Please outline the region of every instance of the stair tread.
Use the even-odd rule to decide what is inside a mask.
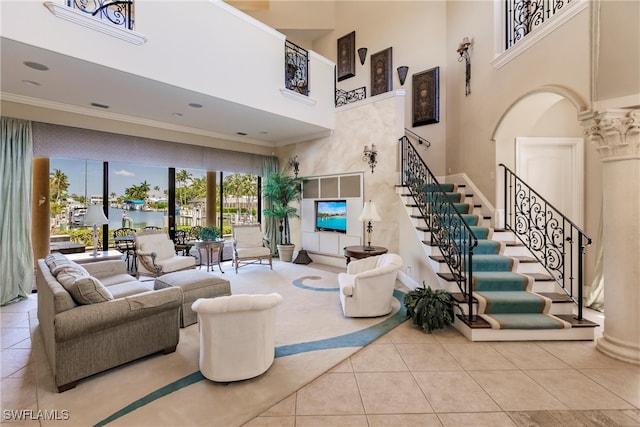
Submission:
[[[573,303],[571,299],[566,294],[562,294],[553,292],[536,292],[536,294],[546,297],[552,300],[553,303]]]
[[[537,261],[534,257],[526,256],[522,256],[514,255],[510,257],[517,259],[520,263],[537,263]]]
[[[571,324],[571,326],[576,328],[583,327],[597,327],[601,325],[583,318],[582,320],[578,320],[575,315],[571,314],[556,314],[554,316],[563,320]]]
[[[542,273],[521,273],[523,274],[534,278],[535,281],[553,281],[553,279],[550,275]]]

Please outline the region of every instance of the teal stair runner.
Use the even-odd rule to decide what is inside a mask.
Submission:
[[[568,323],[548,314],[552,302],[547,298],[531,292],[533,281],[529,276],[513,272],[515,259],[500,254],[502,247],[500,243],[486,238],[491,234],[489,228],[478,226],[479,217],[471,213],[471,204],[461,202],[463,194],[456,192],[454,184],[441,184],[440,187],[478,239],[478,244],[474,249],[472,260],[472,280],[474,296],[478,301],[478,315],[484,319],[495,329],[559,329],[571,327]],[[438,187],[434,184],[423,187],[428,193],[427,200],[433,201],[443,199],[434,192]],[[456,239],[455,234],[460,232],[459,226],[450,232],[452,238]],[[468,242],[460,240],[459,245],[466,251]],[[468,272],[468,262],[464,259],[465,266],[464,270]]]

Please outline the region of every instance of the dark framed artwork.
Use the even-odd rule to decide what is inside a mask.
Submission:
[[[390,47],[381,51],[371,55],[371,96],[373,96],[393,90],[392,89],[392,48]]]
[[[413,114],[413,127],[430,124],[439,123],[439,66],[429,70],[414,74],[412,84],[413,94],[412,98]]]
[[[337,80],[340,81],[355,76],[355,31],[352,32],[338,39],[337,44]]]

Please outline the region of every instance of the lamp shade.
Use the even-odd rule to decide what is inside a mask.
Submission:
[[[90,205],[87,210],[84,220],[84,225],[101,225],[108,224],[108,218],[104,215],[103,206],[101,205]]]
[[[363,210],[358,219],[358,220],[363,221],[380,221],[381,219],[378,213],[374,203],[371,201],[369,201],[364,204]]]

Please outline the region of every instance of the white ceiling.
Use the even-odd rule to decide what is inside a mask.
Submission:
[[[327,129],[314,125],[256,109],[102,66],[4,38],[0,38],[0,92],[3,100],[149,125],[151,126],[201,134],[228,140],[273,147],[311,139],[327,134]],[[48,66],[46,71],[35,70],[24,65],[25,60]],[[107,109],[90,105],[93,103],[108,105]],[[203,108],[192,108],[189,103],[199,103]],[[238,131],[247,134],[238,136]]]

